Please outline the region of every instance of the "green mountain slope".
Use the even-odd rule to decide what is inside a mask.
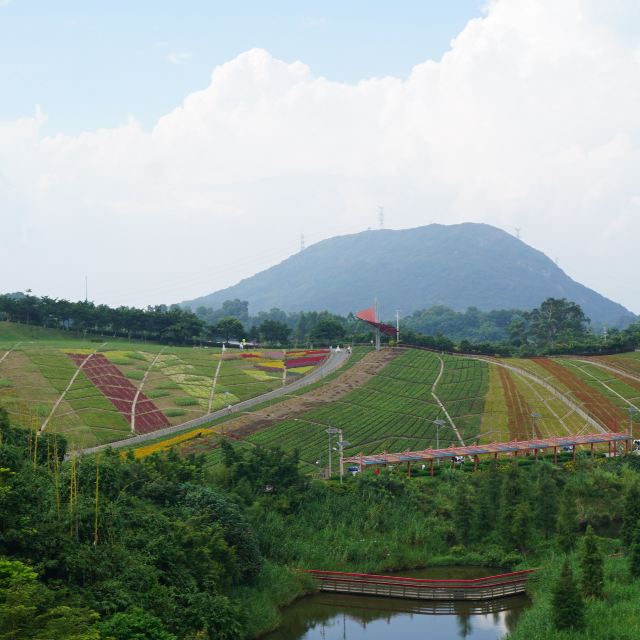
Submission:
[[[435,305],[444,305],[460,311],[472,305],[484,310],[516,308],[531,309],[549,297],[565,297],[581,305],[592,321],[613,326],[628,324],[636,317],[624,307],[571,279],[547,256],[500,229],[484,224],[466,223],[448,226],[435,224],[406,230],[378,230],[337,237],[322,241],[270,268],[223,290],[183,303],[194,309],[201,305],[218,308],[224,300],[238,298],[249,301],[252,313],[277,307],[286,311],[307,310],[326,310],[343,314],[370,306],[375,296],[382,303],[382,315],[391,316],[395,309],[400,309],[403,315]]]

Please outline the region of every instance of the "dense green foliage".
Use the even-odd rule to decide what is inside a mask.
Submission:
[[[107,622],[118,612],[140,617],[139,624],[167,630],[157,638],[181,637],[228,638],[240,637],[244,622],[240,606],[228,596],[235,587],[252,583],[259,574],[264,563],[256,539],[244,515],[228,494],[206,483],[197,461],[180,459],[173,455],[138,461],[109,453],[98,458],[82,459],[76,464],[62,463],[63,443],[58,441],[59,457],[53,458],[50,439],[41,438],[36,452],[27,432],[9,427],[5,412],[0,409],[0,467],[6,469],[0,503],[0,555],[32,565],[56,597],[44,595],[36,613],[49,619],[64,614],[49,611],[52,599],[61,607],[71,607],[73,614],[86,620],[85,608],[105,618],[105,637],[115,628],[136,627],[130,618]],[[136,613],[136,607],[157,619],[159,623]],[[30,574],[19,580],[34,582]]]
[[[426,312],[418,312],[402,322],[408,326],[401,337],[404,343],[441,350],[492,355],[524,357],[538,355],[571,354],[597,354],[618,353],[632,350],[640,344],[640,321],[630,325],[623,330],[615,329],[597,333],[591,330],[588,319],[580,306],[565,299],[548,298],[538,307],[530,311],[518,311],[508,310],[483,313],[472,307],[463,314],[440,308]],[[442,322],[440,332],[436,333],[434,323],[422,323],[423,314],[430,316],[432,311]],[[420,331],[431,331],[433,335],[425,335]],[[461,335],[467,330],[470,334],[461,339]],[[455,336],[460,341],[454,342]]]
[[[163,305],[141,309],[130,307],[111,308],[106,305],[97,305],[86,301],[72,302],[62,299],[54,299],[46,296],[40,297],[18,293],[0,295],[0,319],[69,331],[77,335],[94,334],[148,340],[155,340],[173,344],[183,344],[192,342],[203,333],[204,323],[192,313],[175,305],[169,308]]]

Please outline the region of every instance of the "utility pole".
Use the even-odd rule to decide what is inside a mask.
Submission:
[[[339,433],[338,428],[330,427],[325,430],[329,437],[329,479],[331,478],[332,472],[332,436]]]
[[[344,448],[350,445],[350,442],[343,440],[342,429],[338,429],[338,435],[339,439],[338,443],[340,458],[340,482],[343,483],[344,469]]]
[[[639,410],[634,406],[632,405],[628,407],[629,415],[629,435],[633,440],[633,416],[634,414],[639,412]]]
[[[85,275],[85,303],[89,302],[88,301],[88,276]]]
[[[536,412],[531,412],[531,416],[533,420],[533,428],[532,439],[536,439],[537,426],[537,422],[540,417],[541,419],[541,414]]]
[[[440,450],[439,432],[439,428],[445,425],[446,424],[444,420],[440,419],[437,419],[433,422],[436,426],[436,449]],[[437,462],[438,467],[440,463],[440,458],[438,457]]]
[[[396,310],[396,343],[398,344],[400,343],[400,339],[399,320],[399,310]]]

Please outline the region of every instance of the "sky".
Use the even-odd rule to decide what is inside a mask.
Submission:
[[[304,2],[108,2],[0,0],[0,291],[25,291],[75,300],[84,297],[86,275],[94,302],[142,306],[185,300],[220,289],[280,261],[298,250],[302,233],[308,245],[325,238],[378,226],[378,206],[384,206],[386,227],[405,228],[432,223],[487,222],[514,233],[555,260],[571,277],[640,313],[638,238],[640,233],[640,4],[635,0],[499,0]]]

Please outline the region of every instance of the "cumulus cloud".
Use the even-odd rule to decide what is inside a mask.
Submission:
[[[441,60],[418,63],[406,78],[373,78],[351,85],[316,76],[303,62],[286,63],[257,48],[215,68],[209,86],[191,95],[147,131],[133,118],[116,129],[102,129],[75,136],[41,134],[42,114],[0,124],[0,193],[4,232],[11,240],[0,255],[3,290],[32,288],[39,293],[80,297],[86,272],[99,301],[142,304],[184,299],[228,285],[291,254],[302,231],[310,241],[375,226],[377,205],[384,205],[388,226],[405,227],[437,222],[484,221],[512,231],[520,226],[523,239],[556,258],[571,276],[640,312],[636,240],[640,233],[640,112],[640,49],[637,35],[628,33],[629,20],[638,18],[634,0],[614,2],[606,12],[597,0],[495,0],[482,18],[470,21]]]

